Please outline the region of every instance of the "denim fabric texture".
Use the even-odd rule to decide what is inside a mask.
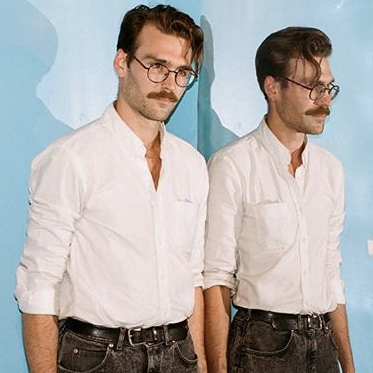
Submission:
[[[274,329],[271,324],[264,321],[254,320],[249,317],[247,313],[239,310],[236,314],[230,328],[228,358],[229,373],[339,373],[338,351],[334,342],[331,323],[327,323],[327,328],[319,330],[301,330],[279,331]]]
[[[123,342],[123,337],[119,337],[118,341],[111,341],[95,337],[77,334],[66,329],[62,326],[60,327],[58,361],[58,373],[131,373],[198,373],[197,358],[189,332],[187,339],[166,344],[132,346],[127,342]]]

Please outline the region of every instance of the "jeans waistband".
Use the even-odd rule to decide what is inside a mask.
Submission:
[[[308,314],[294,314],[280,313],[255,309],[247,309],[238,307],[239,312],[243,312],[247,313],[247,316],[254,320],[258,320],[266,322],[271,324],[274,329],[279,330],[322,330],[328,329],[326,325],[330,320],[329,313],[321,314],[314,313]]]
[[[67,318],[65,324],[66,329],[78,334],[105,339],[112,342],[116,342],[121,339],[133,346],[142,345],[150,345],[166,343],[171,343],[175,341],[186,339],[188,331],[187,321],[171,324],[146,328],[134,328],[130,329],[122,328],[113,328],[98,326],[72,318]]]

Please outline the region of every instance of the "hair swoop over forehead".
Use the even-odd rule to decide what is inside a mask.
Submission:
[[[185,39],[188,43],[192,51],[192,60],[195,65],[196,72],[199,71],[203,50],[203,42],[204,38],[202,29],[196,24],[190,16],[168,5],[158,5],[152,8],[145,5],[139,5],[125,14],[121,26],[117,44],[117,50],[121,49],[127,51],[134,53],[138,47],[138,36],[145,24],[151,24],[158,28],[161,32]]]
[[[307,27],[289,27],[271,34],[262,42],[257,51],[255,61],[257,78],[260,88],[267,99],[264,89],[264,81],[267,76],[272,76],[275,78],[287,77],[290,73],[290,59],[299,59],[309,63],[313,67],[314,73],[313,81],[316,82],[320,77],[321,73],[318,58],[329,57],[332,51],[332,46],[330,40],[326,34],[319,29]]]

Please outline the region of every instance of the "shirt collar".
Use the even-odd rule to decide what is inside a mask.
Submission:
[[[129,155],[138,156],[145,156],[146,149],[141,140],[130,128],[123,120],[117,112],[114,106],[113,102],[105,111],[102,117],[104,121],[105,125],[110,124],[110,128],[113,133],[113,135],[126,153]],[[167,133],[164,123],[160,127],[161,149],[162,152],[162,147],[165,142],[165,138]]]
[[[266,122],[266,117],[264,117],[261,122],[259,126],[258,131],[259,137],[263,145],[270,154],[276,163],[287,169],[291,161],[291,156],[289,151],[274,134],[270,129]],[[302,163],[307,170],[308,163],[308,157],[309,149],[307,137],[305,139],[306,144],[304,149],[302,153]]]

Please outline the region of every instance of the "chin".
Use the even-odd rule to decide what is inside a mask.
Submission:
[[[316,127],[309,129],[309,131],[307,131],[307,134],[312,135],[318,135],[322,133],[324,129],[324,125],[320,126],[322,127],[318,126],[319,127],[315,128]]]
[[[153,110],[143,111],[142,114],[146,118],[154,121],[163,122],[170,116],[172,111],[170,110],[161,110],[158,108],[157,110]]]

